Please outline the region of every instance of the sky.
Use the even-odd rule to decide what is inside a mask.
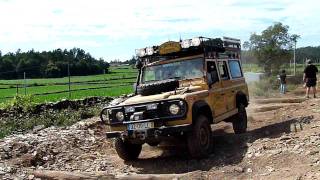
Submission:
[[[181,38],[186,39],[202,36],[215,38],[225,36],[239,38],[243,42],[249,39],[252,33],[259,33],[275,22],[281,22],[290,27],[289,33],[301,35],[296,47],[313,46],[320,46],[320,1],[314,0],[227,0],[115,0],[108,1],[104,0],[0,0],[0,49],[2,53],[15,52],[19,49],[26,51],[33,49],[37,51],[47,51],[59,48],[68,49],[75,47],[82,48],[96,58],[103,58],[108,61],[116,59],[123,60],[130,59],[135,53],[135,49],[161,44],[169,40],[177,41]]]

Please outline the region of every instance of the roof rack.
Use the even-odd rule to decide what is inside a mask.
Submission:
[[[234,51],[241,50],[241,43],[240,39],[233,38],[227,37],[223,37],[224,46],[226,49],[227,50]]]
[[[239,56],[241,49],[241,43],[240,39],[233,38],[229,37],[217,38],[210,38],[199,36],[201,37],[197,37],[190,39],[180,40],[179,42],[173,41],[169,41],[164,43],[159,46],[148,47],[140,49],[136,49],[136,55],[141,58],[148,58],[149,63],[150,62],[157,60],[165,59],[170,59],[178,57],[181,57],[203,53],[211,57],[219,57],[224,55],[234,57]],[[151,61],[150,59],[155,59]]]

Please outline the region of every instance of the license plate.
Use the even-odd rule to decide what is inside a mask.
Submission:
[[[128,130],[140,130],[145,129],[154,128],[154,122],[147,122],[143,123],[140,123],[128,124]]]

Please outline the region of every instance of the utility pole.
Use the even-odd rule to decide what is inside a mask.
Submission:
[[[70,62],[68,59],[68,86],[69,96],[69,100],[71,97],[71,86],[70,73]]]
[[[24,71],[24,94],[26,95],[27,94],[26,87],[27,86],[26,83],[26,73]]]
[[[294,46],[294,58],[293,56],[294,62],[294,77],[296,74],[296,51],[295,53],[296,49],[296,42],[297,42],[295,38],[294,43],[295,43]]]
[[[291,37],[291,41],[295,42],[294,43],[294,55],[293,60],[294,62],[293,61],[294,65],[294,77],[296,74],[296,49],[297,39],[301,37],[300,36],[295,34],[294,33]]]

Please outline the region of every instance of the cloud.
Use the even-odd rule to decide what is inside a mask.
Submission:
[[[307,45],[312,36],[319,40],[318,34],[320,27],[315,26],[320,23],[318,8],[320,4],[317,0],[293,1],[285,0],[281,1],[271,0],[252,1],[246,0],[227,0],[223,1],[213,0],[204,0],[200,2],[191,0],[164,0],[160,2],[155,0],[139,0],[135,1],[127,0],[108,1],[96,0],[30,0],[26,1],[20,0],[1,1],[0,4],[0,48],[13,51],[23,46],[31,45],[29,49],[41,46],[51,49],[59,47],[64,48],[79,46],[89,50],[91,54],[99,57],[102,56],[106,58],[131,57],[134,48],[138,48],[171,39],[178,39],[180,35],[184,37],[197,35],[214,36],[232,36],[247,40],[252,32],[260,32],[274,22],[280,21],[290,26],[291,32],[301,35],[301,45]]]

